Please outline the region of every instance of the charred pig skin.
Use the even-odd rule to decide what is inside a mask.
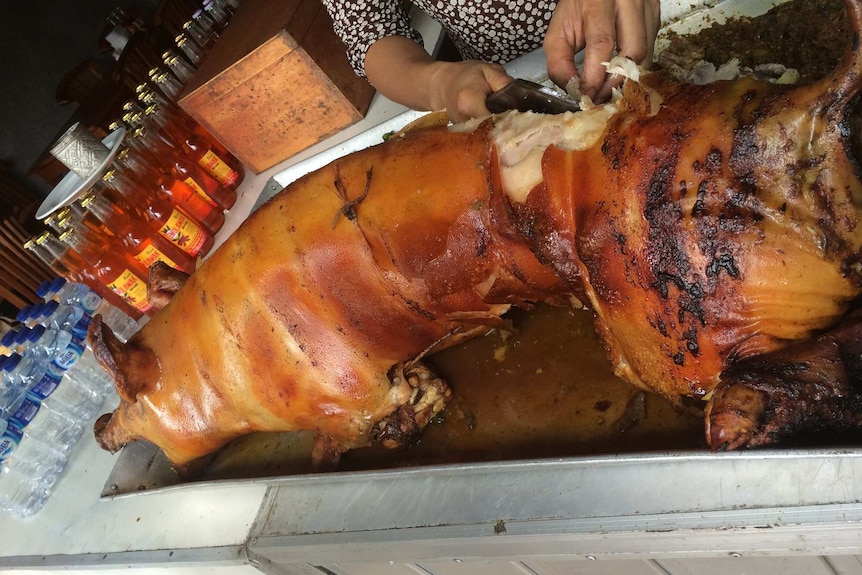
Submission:
[[[707,441],[713,449],[761,445],[827,422],[831,415],[798,398],[815,389],[837,420],[858,426],[857,401],[840,401],[850,387],[840,369],[824,370],[831,384],[812,384],[812,378],[787,377],[794,359],[818,369],[813,354],[829,358],[838,344],[845,365],[858,372],[858,346],[841,344],[848,336],[815,340],[839,324],[862,290],[862,183],[846,150],[847,114],[862,82],[859,40],[862,0],[846,0],[847,14],[856,33],[842,65],[830,76],[807,86],[780,86],[743,78],[701,86],[675,84],[659,72],[626,84],[621,100],[577,113],[554,116],[508,113],[456,129],[426,129],[350,155],[296,181],[256,212],[186,282],[169,276],[158,280],[167,305],[124,346],[97,320],[90,334],[98,359],[115,377],[122,403],[96,425],[99,442],[111,451],[139,438],[153,441],[178,466],[187,466],[250,431],[316,431],[318,462],[333,462],[342,451],[378,440],[391,447],[411,440],[445,403],[451,391],[419,361],[426,355],[497,324],[509,306],[578,301],[588,307],[619,377],[679,404],[692,397],[707,405]],[[769,380],[755,385],[743,373],[749,369]]]

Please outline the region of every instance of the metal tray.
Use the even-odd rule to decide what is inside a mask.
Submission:
[[[475,474],[494,475],[531,466],[570,472],[600,463],[618,465],[627,462],[647,467],[667,460],[697,462],[728,461],[727,457],[707,453],[700,418],[677,413],[659,398],[644,396],[612,375],[603,352],[595,337],[589,314],[571,314],[540,307],[535,312],[514,314],[516,334],[507,336],[497,332],[434,356],[431,360],[456,390],[456,398],[440,420],[427,429],[416,447],[394,453],[368,448],[347,453],[338,471],[320,474],[309,468],[310,434],[253,434],[235,441],[222,451],[204,474],[194,480],[180,479],[157,448],[143,441],[124,448],[102,490],[104,499],[170,489],[196,488],[226,483],[313,484],[368,478]],[[718,3],[665,0],[661,3],[668,30],[689,33],[734,15],[756,16],[779,4],[782,0],[730,0]],[[385,133],[396,130],[422,114],[408,111],[307,160],[295,164],[273,178],[255,206],[262,204],[279,189],[306,173],[350,152],[379,143]],[[763,474],[773,460],[811,461],[857,459],[861,451],[842,448],[820,450],[789,450],[732,454],[732,460],[753,463]],[[546,81],[543,52],[538,50],[506,65],[510,74],[539,82]],[[541,394],[526,385],[524,381],[542,381]]]

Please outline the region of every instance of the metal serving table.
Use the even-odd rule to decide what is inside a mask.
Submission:
[[[271,488],[249,542],[249,558],[261,565],[277,565],[286,573],[432,573],[436,575],[463,573],[740,573],[862,573],[862,523],[862,450],[844,451],[780,451],[721,454],[658,454],[442,467],[313,479]],[[792,569],[776,558],[795,556]],[[721,559],[702,564],[704,558]]]

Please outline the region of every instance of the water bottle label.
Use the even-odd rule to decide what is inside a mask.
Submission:
[[[102,302],[102,297],[92,290],[80,299],[79,304],[82,309],[89,315],[92,315]]]
[[[41,379],[28,389],[28,395],[32,398],[38,401],[43,401],[55,391],[59,385],[62,379],[62,372],[55,365],[49,365],[48,369]]]
[[[23,433],[18,429],[10,425],[0,438],[0,461],[3,461],[11,455],[17,447],[23,437]]]
[[[29,425],[39,412],[41,405],[39,402],[32,399],[25,399],[21,405],[9,419],[10,427],[16,428],[19,430],[23,430]]]
[[[72,339],[64,350],[59,353],[54,357],[53,362],[54,365],[64,371],[70,369],[80,358],[83,354],[85,349],[83,342],[78,339]]]
[[[68,328],[75,338],[84,339],[87,337],[87,331],[91,322],[91,316],[83,312],[81,318]]]

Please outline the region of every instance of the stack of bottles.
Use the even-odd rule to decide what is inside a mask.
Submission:
[[[205,54],[219,38],[223,30],[229,23],[239,6],[239,0],[204,0],[200,8],[194,11],[182,26],[182,31],[174,40],[176,45],[181,51],[190,64],[196,67]]]
[[[244,169],[237,159],[201,126],[151,85],[145,83],[138,87],[136,99],[125,103],[122,121],[127,132],[114,160],[94,186],[66,208],[50,215],[45,222],[51,230],[31,239],[25,246],[59,275],[73,282],[85,284],[127,315],[137,320],[154,312],[147,298],[146,282],[150,266],[159,261],[189,274],[194,272],[198,259],[207,255],[214,245],[215,235],[224,224],[225,214],[237,201],[237,189],[244,178]]]
[[[39,512],[49,497],[52,489],[66,467],[72,449],[86,430],[91,428],[106,398],[114,389],[109,376],[98,364],[86,341],[86,334],[94,313],[101,313],[112,320],[119,336],[127,340],[138,325],[84,285],[57,279],[39,286],[38,292],[44,303],[23,307],[17,316],[18,327],[5,333],[0,341],[0,440],[0,509],[17,517],[27,517]]]

